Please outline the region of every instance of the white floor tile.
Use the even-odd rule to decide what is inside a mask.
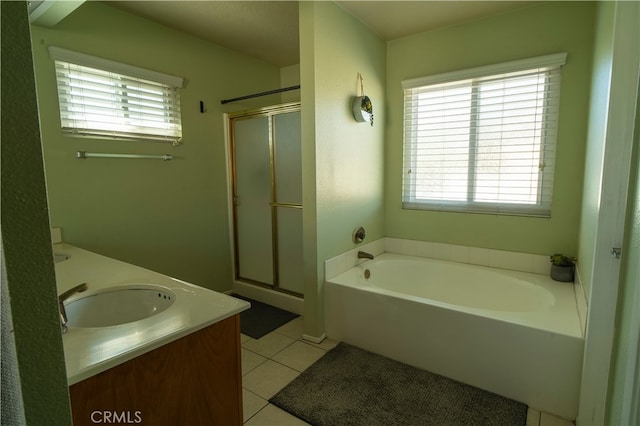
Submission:
[[[270,358],[295,341],[296,340],[278,333],[272,332],[259,339],[253,339],[248,341],[241,346],[265,357]]]
[[[311,342],[307,340],[303,340],[304,342],[305,343],[321,349],[327,351],[332,349],[340,342],[327,338],[325,338],[321,343],[317,343]]]
[[[246,424],[248,426],[302,426],[309,424],[302,420],[273,405],[269,404],[249,420]]]
[[[242,344],[252,339],[251,337],[241,333],[241,344]]]
[[[267,400],[273,396],[301,373],[290,368],[270,360],[268,360],[250,372],[243,376],[243,387],[250,391]]]
[[[254,415],[268,404],[267,400],[262,398],[246,389],[243,388],[243,422],[247,423],[246,422]]]
[[[301,338],[303,334],[303,317],[297,317],[275,330],[278,333],[297,340]]]
[[[574,423],[555,416],[541,411],[540,416],[540,426],[573,426]]]
[[[241,355],[242,375],[244,375],[251,371],[261,364],[267,360],[267,358],[253,352],[247,349],[241,347]]]
[[[296,370],[302,372],[323,356],[326,352],[319,348],[307,344],[300,341],[296,341],[273,357],[273,360]]]
[[[539,426],[540,424],[540,412],[537,410],[530,408],[529,407],[527,413],[526,426]]]

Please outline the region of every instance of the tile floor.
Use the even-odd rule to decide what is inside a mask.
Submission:
[[[303,318],[299,317],[259,339],[255,339],[242,334],[241,347],[243,386],[243,398],[244,424],[250,426],[270,426],[307,425],[309,424],[269,403],[268,400],[338,343],[326,338],[320,345],[302,340],[303,328]],[[572,426],[573,423],[529,407],[526,426]]]

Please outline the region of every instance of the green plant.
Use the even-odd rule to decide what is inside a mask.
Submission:
[[[576,259],[571,257],[566,256],[562,254],[557,254],[550,255],[550,260],[552,264],[559,266],[573,266]]]

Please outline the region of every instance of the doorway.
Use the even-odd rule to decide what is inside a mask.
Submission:
[[[300,103],[296,102],[228,115],[232,203],[234,259],[235,280],[303,297],[302,216],[302,185]]]

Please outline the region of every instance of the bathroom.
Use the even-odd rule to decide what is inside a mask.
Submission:
[[[544,3],[490,18],[386,43],[334,3],[303,3],[300,7],[300,45],[299,78],[297,64],[284,67],[274,66],[187,35],[101,3],[84,4],[54,29],[31,28],[37,90],[52,90],[54,76],[39,71],[48,58],[47,46],[51,44],[93,53],[184,76],[187,81],[182,95],[184,144],[175,148],[162,144],[118,145],[118,151],[153,154],[170,153],[185,160],[169,162],[80,161],[72,155],[78,150],[89,149],[83,140],[59,137],[55,98],[38,98],[51,225],[62,227],[67,239],[82,247],[219,291],[231,290],[232,260],[227,187],[227,165],[223,113],[281,103],[280,95],[220,107],[220,99],[301,83],[303,146],[304,335],[320,340],[324,331],[323,261],[353,248],[351,233],[360,224],[367,229],[367,242],[389,237],[538,254],[562,252],[578,257],[585,266],[579,268],[587,294],[591,283],[590,268],[596,243],[592,233],[599,216],[590,196],[599,191],[602,155],[598,132],[602,133],[605,109],[592,101],[603,95],[597,59],[606,60],[614,7],[607,3]],[[569,99],[563,98],[561,131],[552,219],[414,211],[401,209],[402,119],[401,79],[550,53],[567,50],[570,60],[563,72],[563,87]],[[358,72],[362,74],[364,91],[374,101],[375,125],[354,124],[348,102],[359,90]],[[631,323],[629,297],[621,300],[620,321]],[[8,232],[3,211],[3,243],[9,260]],[[97,141],[92,149],[108,151],[107,141]],[[619,349],[614,365],[623,366],[624,351]],[[612,369],[610,379],[619,385],[619,369]],[[627,240],[637,237],[637,228],[627,228]],[[418,48],[428,51],[430,60],[415,52]],[[607,407],[617,407],[616,397],[611,395]],[[61,367],[52,360],[51,374]],[[207,112],[199,112],[200,100]]]

